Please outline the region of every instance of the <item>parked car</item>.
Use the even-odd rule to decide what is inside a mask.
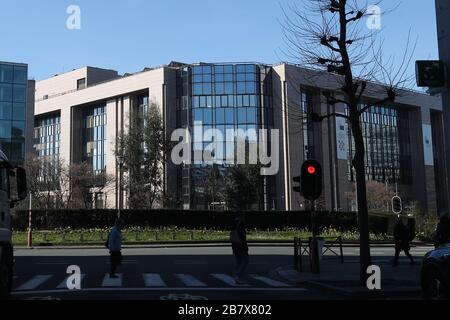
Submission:
[[[424,298],[428,300],[446,300],[450,299],[450,243],[447,243],[428,253],[425,257],[423,264],[421,275],[421,281]]]

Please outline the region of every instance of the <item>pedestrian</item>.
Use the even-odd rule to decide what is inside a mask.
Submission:
[[[448,214],[446,212],[441,218],[439,223],[437,227],[435,236],[433,240],[434,240],[435,247],[437,248],[443,245],[450,243],[450,219]]]
[[[122,234],[121,230],[124,224],[120,217],[116,222],[109,235],[107,243],[110,254],[110,278],[118,278],[115,272],[116,272],[117,267],[121,266],[122,262],[122,252],[121,254],[122,246]]]
[[[395,257],[393,263],[394,266],[398,266],[399,256],[402,250],[405,254],[410,260],[412,265],[416,264],[410,252],[411,247],[410,244],[412,240],[411,232],[407,226],[406,227],[401,218],[399,218],[396,225],[394,229],[395,247]]]
[[[244,277],[246,269],[249,263],[249,250],[248,246],[246,233],[245,220],[244,216],[238,216],[234,221],[230,235],[230,240],[232,244],[233,256],[234,254],[236,264],[235,273],[234,279],[236,284],[241,285],[245,284]]]

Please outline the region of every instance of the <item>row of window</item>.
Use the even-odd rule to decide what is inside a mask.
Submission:
[[[194,96],[192,99],[192,108],[209,108],[234,107],[258,107],[260,104],[258,95],[218,95],[214,96]],[[266,107],[270,107],[271,103],[267,103]],[[269,99],[266,100],[269,102]]]
[[[60,153],[61,127],[59,115],[52,115],[42,118],[38,118],[35,122],[35,128],[34,135],[35,141],[34,145],[35,151],[39,157],[47,157],[51,156],[57,158]]]
[[[27,89],[26,85],[9,84],[5,83],[0,83],[0,102],[26,102],[27,94]]]
[[[21,84],[26,84],[27,82],[27,67],[14,65],[0,64],[0,83]]]
[[[197,122],[201,122],[207,125],[217,124],[221,125],[226,124],[257,124],[258,122],[258,109],[254,108],[217,108],[215,109],[206,108],[202,109],[193,109],[192,121],[193,123]]]
[[[258,82],[223,82],[209,83],[192,83],[192,95],[222,95],[243,94],[258,94]]]
[[[99,105],[97,106],[92,106],[84,110],[83,115],[84,130],[83,131],[83,160],[91,165],[95,173],[99,174],[105,172],[106,168],[107,140],[106,123],[107,125],[106,109],[106,105]]]
[[[256,65],[252,64],[240,64],[236,65],[214,65],[216,66],[208,65],[204,65],[194,66],[191,68],[192,72],[192,75],[209,74],[215,73],[216,74],[222,74],[245,73],[257,73],[258,69]]]
[[[196,142],[211,142],[213,139],[217,141],[227,141],[229,142],[246,140],[253,141],[257,141],[259,129],[257,125],[241,125],[237,126],[231,125],[218,125],[214,127],[206,125],[194,125],[192,129],[193,141]],[[217,130],[217,137],[211,137],[211,128]]]
[[[0,102],[0,120],[11,120],[9,119],[18,120],[24,120],[26,116],[26,105],[27,104],[23,103],[22,103]]]

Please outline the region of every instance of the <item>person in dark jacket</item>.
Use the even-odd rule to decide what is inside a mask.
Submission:
[[[450,219],[448,214],[444,214],[441,218],[436,230],[436,233],[434,239],[434,243],[436,248],[437,248],[443,245],[450,243]]]
[[[119,278],[115,273],[116,269],[122,264],[122,252],[121,254],[122,246],[122,234],[121,230],[124,224],[122,220],[118,219],[115,224],[109,236],[108,243],[108,248],[110,252],[110,278]]]
[[[236,284],[245,284],[245,281],[243,279],[247,267],[249,263],[249,250],[247,242],[245,223],[245,217],[241,216],[235,219],[230,236],[230,238],[232,245],[233,254],[235,258],[236,262],[235,279]]]
[[[395,247],[395,257],[393,263],[394,266],[398,266],[398,262],[401,251],[404,251],[405,255],[411,260],[411,266],[415,264],[414,260],[410,252],[411,233],[407,226],[405,226],[402,220],[398,219],[397,223],[394,229]]]

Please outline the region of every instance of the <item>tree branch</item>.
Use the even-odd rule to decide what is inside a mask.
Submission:
[[[319,114],[315,113],[310,114],[311,120],[314,122],[321,122],[325,119],[330,118],[334,116],[336,117],[340,117],[350,120],[350,117],[344,114],[334,112],[326,115],[320,116]]]
[[[395,93],[391,90],[389,91],[393,93],[388,93],[388,97],[384,99],[368,105],[363,108],[359,111],[360,116],[368,110],[376,106],[379,106],[385,103],[391,102],[391,103],[395,101]],[[391,95],[393,94],[394,96]]]

